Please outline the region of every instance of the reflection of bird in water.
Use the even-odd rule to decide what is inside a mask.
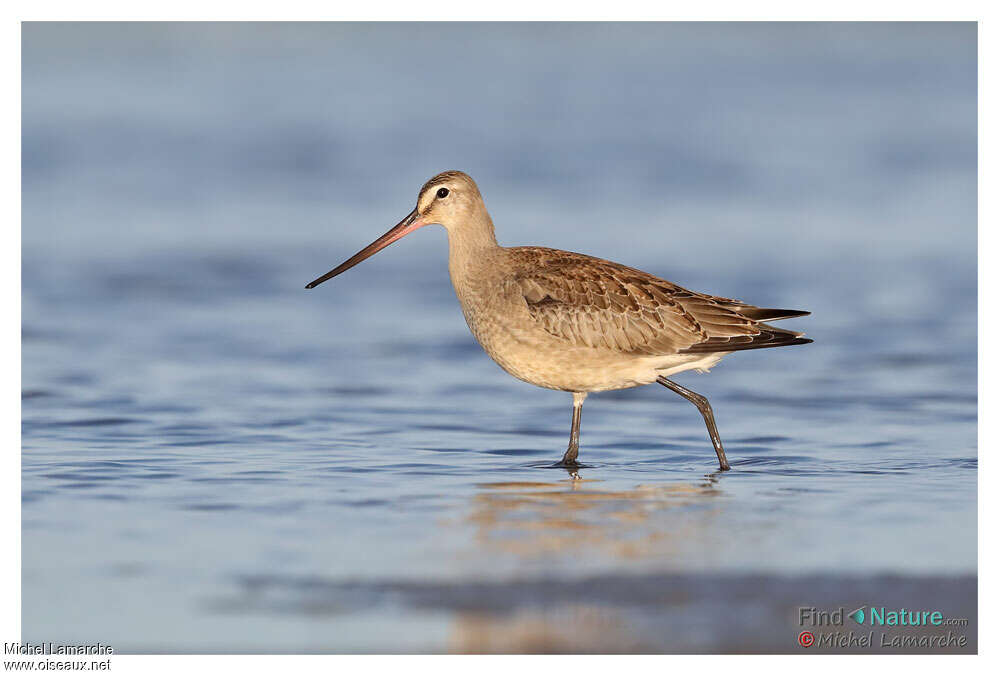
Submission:
[[[569,446],[560,463],[567,467],[577,467],[581,405],[589,392],[629,388],[658,382],[691,402],[701,411],[722,470],[729,467],[708,399],[670,380],[666,376],[693,369],[705,372],[732,351],[811,343],[802,334],[763,323],[809,314],[803,311],[761,308],[735,300],[693,292],[639,270],[585,255],[540,247],[502,247],[496,241],[493,224],[475,182],[463,172],[448,171],[431,178],[420,191],[415,209],[393,228],[339,266],[307,285],[310,289],[343,272],[416,229],[432,223],[444,226],[449,234],[449,273],[468,325],[486,352],[507,372],[531,384],[573,393],[573,411]]]
[[[481,491],[474,498],[469,520],[477,529],[479,542],[489,548],[521,556],[555,554],[583,550],[590,556],[601,552],[615,558],[663,560],[675,546],[677,537],[691,543],[696,540],[696,531],[703,531],[703,517],[712,518],[714,510],[693,512],[694,526],[688,517],[666,516],[673,510],[708,505],[720,495],[717,472],[698,483],[643,484],[630,489],[618,490],[601,489],[599,481],[559,482],[500,482],[480,484]]]

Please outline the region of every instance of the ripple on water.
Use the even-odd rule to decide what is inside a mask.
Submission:
[[[110,417],[99,417],[95,418],[90,418],[56,421],[33,422],[25,424],[43,427],[55,428],[62,427],[100,427],[115,426],[145,423],[149,421],[138,418]]]

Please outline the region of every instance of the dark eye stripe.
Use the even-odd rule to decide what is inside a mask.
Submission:
[[[440,198],[444,198],[448,196],[449,192],[450,191],[446,188],[440,188],[437,192],[437,197]]]

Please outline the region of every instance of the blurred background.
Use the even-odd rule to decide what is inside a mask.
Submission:
[[[22,30],[23,641],[111,644],[116,652],[656,652],[797,651],[797,607],[873,604],[933,608],[971,620],[968,649],[976,649],[977,539],[977,43],[974,23],[182,24],[25,23]],[[733,470],[721,475],[697,410],[660,386],[594,395],[582,421],[581,482],[546,466],[560,458],[567,440],[571,397],[515,381],[488,359],[469,334],[448,279],[444,230],[428,227],[332,282],[306,293],[303,287],[409,213],[423,181],[445,169],[462,169],[477,179],[504,245],[548,245],[616,260],[704,292],[814,313],[785,324],[815,338],[814,345],[734,354],[705,377],[686,373],[677,380],[711,398]]]

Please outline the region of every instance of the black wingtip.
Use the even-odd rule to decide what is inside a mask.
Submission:
[[[786,309],[764,308],[757,308],[744,308],[737,310],[740,314],[755,321],[774,321],[807,316],[811,314],[809,311]]]

